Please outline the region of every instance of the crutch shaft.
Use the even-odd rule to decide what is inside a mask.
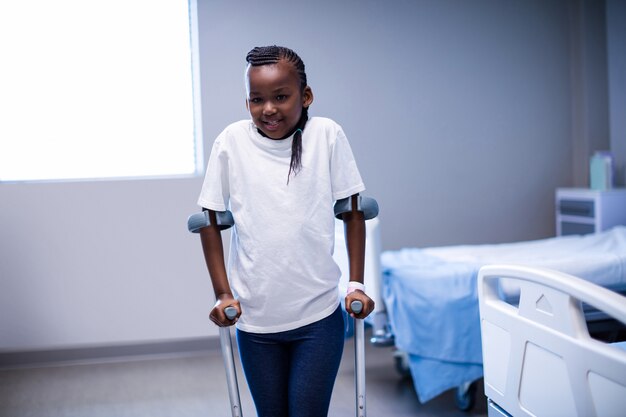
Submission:
[[[234,361],[231,337],[230,336],[230,327],[219,327],[220,335],[221,350],[226,373],[229,396],[231,407],[232,417],[242,417],[240,399],[236,371]]]
[[[232,417],[242,417],[241,404],[238,386],[237,375],[234,361],[234,357],[230,332],[230,327],[219,327],[220,337],[220,341],[222,356],[225,368],[231,409]],[[225,310],[227,317],[232,320],[236,316],[237,310],[233,307],[227,307]]]
[[[355,329],[355,378],[356,400],[356,417],[366,417],[365,378],[365,358],[364,345],[365,341],[364,332],[364,323],[362,319],[355,319],[354,325]],[[352,309],[355,314],[359,314],[362,310],[363,306],[360,301],[354,301],[350,304]]]

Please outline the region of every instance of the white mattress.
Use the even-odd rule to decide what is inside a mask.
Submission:
[[[626,290],[626,226],[618,226],[604,232],[596,234],[565,236],[532,241],[490,245],[463,245],[424,249],[424,253],[454,263],[460,262],[474,265],[501,264],[516,264],[537,267],[543,267],[574,275],[601,286],[618,290]],[[514,286],[503,282],[502,290],[507,295],[515,294],[519,290]]]

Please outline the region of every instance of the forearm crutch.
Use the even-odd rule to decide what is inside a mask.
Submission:
[[[234,357],[230,332],[230,326],[225,327],[219,327],[220,337],[220,341],[222,356],[225,368],[228,388],[232,417],[242,417],[241,404],[238,386],[237,375],[235,366]],[[226,316],[229,320],[233,320],[237,316],[237,311],[235,307],[229,306],[224,311]]]
[[[242,412],[235,365],[230,330],[230,326],[219,327],[221,351],[226,373],[231,410],[232,417],[242,417]],[[188,219],[188,230],[193,233],[199,233],[201,229],[211,225],[209,210],[203,210],[202,212],[191,215]],[[234,221],[231,211],[215,212],[216,226],[221,230],[226,230],[234,225]],[[232,306],[227,306],[224,310],[225,315],[229,320],[233,320],[237,315],[237,309]]]
[[[355,380],[356,402],[356,417],[366,417],[365,378],[365,355],[364,346],[365,342],[364,331],[364,320],[355,318],[354,323],[355,333],[354,331],[355,343]],[[361,301],[355,300],[350,304],[352,311],[356,314],[358,314],[362,311],[363,305]]]
[[[356,401],[356,417],[366,417],[365,374],[365,348],[364,325],[363,319],[355,319],[354,323],[355,333],[355,379]],[[356,210],[363,213],[364,220],[368,220],[377,217],[379,210],[378,202],[372,198],[359,195],[356,201]],[[337,219],[342,219],[344,214],[353,210],[351,197],[347,197],[336,202],[334,206],[334,214]],[[355,314],[359,314],[363,310],[363,305],[361,301],[355,300],[351,302],[350,307]]]

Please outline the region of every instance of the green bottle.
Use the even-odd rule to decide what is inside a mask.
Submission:
[[[590,160],[590,188],[596,190],[607,190],[612,188],[613,182],[613,158],[611,153],[607,151],[596,151],[592,156]]]

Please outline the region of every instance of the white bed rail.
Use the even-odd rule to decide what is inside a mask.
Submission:
[[[582,303],[588,304],[626,325],[626,297],[576,277],[551,270],[510,265],[491,265],[480,268],[478,279],[478,288],[486,396],[511,416],[578,416],[582,417],[626,415],[626,351],[617,347],[591,338],[587,329]],[[499,288],[503,279],[520,287],[519,305],[512,305],[499,298]],[[495,408],[489,407],[490,416]]]

